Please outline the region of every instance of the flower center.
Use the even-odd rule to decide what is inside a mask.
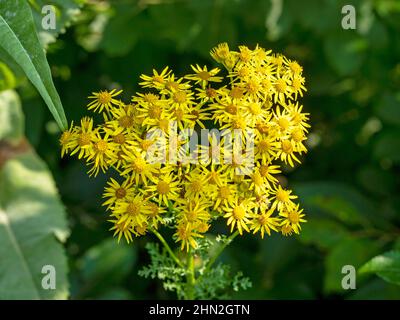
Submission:
[[[202,80],[203,80],[207,81],[211,76],[209,72],[205,71],[200,71],[202,72],[197,73],[197,76]]]
[[[157,189],[160,194],[167,194],[170,190],[169,184],[167,182],[160,180],[162,181],[159,181],[157,185]]]
[[[240,206],[236,206],[233,210],[233,215],[236,220],[242,220],[245,216],[245,210],[244,208]]]
[[[268,221],[268,220],[267,216],[263,215],[260,215],[258,218],[259,223],[262,225],[267,225]]]
[[[268,165],[261,165],[259,169],[259,171],[262,177],[266,177],[268,174],[269,169]]]
[[[162,111],[160,107],[156,105],[153,105],[149,107],[148,112],[150,118],[152,118],[159,119]]]
[[[78,138],[78,143],[80,146],[84,146],[90,144],[91,140],[91,137],[89,133],[81,133]]]
[[[134,122],[132,117],[126,115],[119,118],[118,122],[119,120],[119,125],[124,128],[128,128],[132,126]]]
[[[254,115],[259,115],[261,112],[262,111],[260,105],[256,103],[251,103],[249,106],[249,111]]]
[[[264,153],[266,153],[270,148],[270,144],[268,140],[261,140],[258,145],[259,150]]]
[[[105,91],[103,92],[101,92],[98,97],[98,101],[102,104],[107,104],[111,102],[112,98],[111,94],[109,92]]]
[[[142,173],[144,171],[145,167],[145,161],[142,159],[137,159],[137,160],[133,162],[133,167],[134,171],[138,173]]]
[[[234,104],[230,104],[225,107],[226,112],[227,112],[231,114],[236,114],[237,112],[237,108]]]
[[[287,191],[285,190],[278,190],[276,194],[276,198],[278,201],[283,202],[285,203],[289,201],[289,195]]]
[[[224,186],[222,186],[219,190],[219,194],[220,198],[224,199],[228,199],[229,195],[230,197],[231,192],[229,188],[230,187]]]
[[[140,213],[141,205],[137,203],[133,203],[133,202],[129,204],[126,210],[127,214],[131,216],[135,216],[139,214]]]
[[[295,142],[299,142],[303,140],[303,133],[301,129],[295,129],[291,134],[291,136]]]
[[[117,199],[121,199],[125,197],[127,193],[125,189],[121,187],[117,189],[116,188],[115,195]]]
[[[243,94],[244,94],[243,89],[238,87],[234,87],[230,92],[230,96],[234,99],[238,99],[242,98]]]
[[[175,102],[180,104],[185,102],[186,100],[186,93],[183,91],[177,91],[174,95],[173,97]]]
[[[101,140],[96,143],[96,148],[99,153],[105,153],[107,151],[108,145],[106,141],[102,140]]]
[[[193,192],[198,192],[202,190],[202,183],[199,181],[192,181],[190,186]]]
[[[287,140],[283,140],[281,143],[281,145],[283,152],[287,153],[288,154],[292,153],[293,152],[293,148],[291,142]]]
[[[278,79],[275,84],[275,88],[278,92],[279,93],[283,93],[285,92],[287,87],[287,83],[282,79]]]
[[[125,136],[121,133],[119,134],[118,134],[113,137],[113,141],[118,144],[124,144],[126,139],[125,140]]]
[[[289,221],[296,224],[297,223],[298,223],[300,219],[299,214],[297,211],[291,211],[288,216]]]
[[[188,211],[186,214],[186,217],[189,222],[193,222],[196,221],[196,220],[198,216],[197,212],[194,210],[190,210],[192,211]]]

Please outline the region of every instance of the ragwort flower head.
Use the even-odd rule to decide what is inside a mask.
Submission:
[[[110,178],[104,192],[104,205],[109,212],[112,231],[118,240],[124,238],[128,242],[162,226],[172,227],[175,231],[173,236],[183,251],[198,247],[198,242],[217,219],[224,219],[232,232],[258,234],[262,237],[278,232],[285,236],[299,233],[305,216],[297,201],[297,197],[283,182],[282,173],[287,166],[293,167],[301,162],[302,156],[307,152],[306,141],[309,128],[309,114],[304,112],[298,100],[306,91],[303,69],[297,62],[257,46],[253,49],[241,45],[236,51],[229,48],[228,44],[222,43],[211,50],[211,56],[225,71],[217,67],[211,68],[194,64],[188,74],[182,77],[176,76],[169,67],[140,76],[143,92],[137,92],[127,103],[119,100],[123,90],[102,90],[91,94],[88,110],[102,115],[104,122],[96,126],[91,117],[84,117],[78,125],[72,126],[60,136],[61,155],[76,155],[87,163],[90,175],[96,176],[99,172],[114,171],[118,177]],[[199,141],[198,133],[205,128],[211,130],[204,140]]]

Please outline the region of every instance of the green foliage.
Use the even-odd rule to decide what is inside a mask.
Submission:
[[[55,42],[60,33],[65,33],[67,27],[68,27],[77,20],[81,12],[80,8],[85,1],[86,0],[29,0],[29,3],[32,9],[32,13],[40,41],[45,48],[50,44]],[[55,29],[51,29],[45,30],[41,28],[42,20],[44,16],[42,13],[42,8],[46,5],[53,6],[56,14],[56,22]]]
[[[59,96],[54,86],[51,76],[51,72],[44,53],[38,39],[30,8],[25,0],[18,0],[10,2],[3,3],[0,9],[0,46],[24,71],[26,75],[40,93],[61,129],[67,129],[67,122]]]
[[[200,267],[195,267],[195,272],[194,299],[227,299],[231,297],[230,292],[232,291],[246,290],[252,286],[250,279],[248,277],[244,277],[242,272],[232,273],[230,265],[219,263],[205,271],[205,266],[209,261],[210,256],[213,252],[212,248],[216,243],[206,238],[200,240],[198,248],[193,251],[195,259],[195,266],[200,263]],[[176,292],[178,299],[187,299],[187,288],[188,284],[186,278],[190,271],[187,266],[183,267],[178,266],[165,249],[160,249],[158,244],[152,243],[147,243],[146,248],[150,256],[150,264],[144,267],[139,271],[139,275],[146,278],[158,279],[162,281],[165,290]]]
[[[150,256],[151,261],[149,265],[144,267],[139,271],[139,275],[146,278],[158,279],[162,281],[164,289],[170,291],[175,291],[179,299],[184,298],[185,292],[185,279],[186,273],[185,269],[181,268],[175,264],[174,260],[170,257],[165,249],[160,250],[159,245],[154,243],[147,243],[146,248]]]
[[[128,245],[124,243],[119,244],[113,239],[107,239],[90,248],[77,262],[77,268],[79,271],[79,277],[75,278],[73,282],[74,285],[72,294],[75,298],[79,298],[83,296],[88,296],[92,298],[100,298],[104,299],[108,297],[113,298],[121,297],[119,298],[129,299],[130,297],[123,288],[118,288],[122,282],[130,273],[137,260],[137,248]]]
[[[279,299],[347,298],[352,299],[400,299],[400,287],[374,275],[375,271],[360,273],[357,277],[357,289],[345,291],[340,287],[341,269],[344,263],[360,267],[381,252],[398,250],[400,214],[399,177],[400,151],[399,98],[400,76],[398,35],[400,31],[400,6],[397,0],[364,1],[358,0],[351,1],[357,11],[357,30],[341,29],[341,7],[349,2],[344,0],[233,1],[229,0],[213,1],[87,1],[75,17],[77,5],[70,1],[45,1],[58,4],[57,17],[73,22],[67,32],[59,35],[57,41],[48,45],[47,56],[68,117],[76,121],[84,115],[87,93],[97,88],[132,87],[141,74],[170,65],[179,73],[188,71],[187,65],[194,62],[210,65],[208,50],[219,41],[226,41],[233,47],[239,44],[260,45],[298,60],[304,67],[308,91],[304,101],[304,110],[310,113],[312,124],[308,153],[300,169],[284,172],[301,203],[305,204],[306,223],[300,236],[291,238],[273,237],[255,240],[245,236],[239,238],[221,255],[219,263],[231,266],[231,277],[243,269],[254,285],[245,291],[230,290],[234,298]],[[96,278],[86,274],[86,256],[109,238],[100,203],[105,176],[92,181],[84,175],[85,169],[73,162],[59,160],[57,134],[50,130],[52,119],[33,90],[24,82],[24,72],[4,50],[0,52],[0,90],[18,86],[27,120],[26,136],[51,169],[68,210],[73,232],[66,246],[71,263],[71,297],[86,298],[175,298],[175,292],[164,292],[152,280],[137,276],[137,265],[128,263],[129,267],[115,266],[124,270],[122,277],[98,287]],[[138,239],[130,249],[142,261],[148,256],[143,242]],[[30,1],[36,26],[39,22],[41,1]],[[217,248],[213,239],[202,247],[204,254],[214,253]],[[107,258],[107,250],[100,250],[96,264]],[[225,232],[226,226],[221,225],[212,230],[216,234]],[[17,143],[22,129],[17,126],[14,139]],[[170,280],[177,276],[183,283],[185,274],[172,274]],[[67,12],[61,8],[64,4],[74,10]],[[0,130],[12,135],[7,125]],[[214,273],[226,274],[223,268]],[[197,264],[203,254],[199,250]],[[152,269],[157,279],[157,268]],[[0,107],[0,119],[4,116]]]
[[[0,299],[64,299],[68,297],[67,264],[65,253],[61,243],[65,242],[69,232],[67,227],[64,207],[61,202],[53,180],[46,165],[30,148],[23,138],[23,117],[18,97],[15,92],[5,91],[0,94],[0,129],[0,193],[0,262]],[[46,265],[51,265],[55,267],[56,273],[56,290],[44,290],[41,283],[44,276],[41,269]]]
[[[377,256],[373,258],[364,265],[359,269],[360,274],[367,273],[374,273],[386,281],[395,284],[400,285],[400,251],[389,251]]]

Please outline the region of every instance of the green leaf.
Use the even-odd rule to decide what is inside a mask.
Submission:
[[[16,85],[16,79],[11,69],[4,63],[0,61],[0,91],[1,91],[14,88]]]
[[[348,225],[359,225],[366,226],[370,225],[370,219],[376,214],[370,201],[361,194],[355,189],[348,185],[342,183],[319,181],[312,181],[314,182],[300,183],[294,184],[294,189],[297,194],[306,208],[307,212],[311,212],[321,214],[327,214],[338,219]]]
[[[382,98],[376,109],[377,111],[378,116],[385,122],[389,124],[400,125],[400,98],[398,94],[397,96],[393,95],[385,94]]]
[[[400,251],[390,251],[377,256],[373,258],[360,268],[359,271],[360,274],[367,273],[374,273],[386,281],[395,284],[400,285]]]
[[[333,247],[341,241],[345,239],[350,237],[350,234],[343,226],[336,222],[331,220],[325,219],[312,218],[305,224],[298,239],[307,244],[313,244],[323,249],[327,249]]]
[[[381,160],[387,160],[392,161],[395,163],[400,163],[400,147],[399,130],[394,131],[390,130],[386,130],[380,134],[375,143],[373,149],[373,153],[375,158]]]
[[[98,294],[112,286],[120,284],[123,280],[131,271],[137,260],[137,251],[136,247],[122,243],[119,244],[115,239],[110,238],[93,247],[87,251],[79,263],[82,277],[84,281],[83,285],[80,289],[78,288],[80,296],[91,296],[91,294]]]
[[[324,45],[324,52],[329,62],[339,76],[343,76],[350,75],[357,71],[361,66],[363,62],[367,44],[365,39],[353,32],[349,32],[346,30],[340,30],[327,36]]]
[[[0,9],[0,46],[18,63],[32,83],[38,90],[61,129],[65,130],[68,125],[60,99],[52,80],[50,68],[47,62],[46,57],[37,35],[31,11],[29,6],[25,0],[16,0],[12,1],[2,2]]]
[[[0,280],[0,299],[64,299],[68,297],[67,262],[62,244],[68,236],[68,231],[64,208],[60,201],[54,182],[45,163],[30,149],[23,138],[17,147],[9,143],[10,135],[1,135],[0,140]],[[0,110],[13,112],[13,116],[0,116],[0,129],[12,118],[17,127],[22,127],[23,116],[16,94],[12,92],[3,92],[0,96]],[[42,274],[42,268],[46,265],[54,266],[56,273],[56,288],[52,290],[45,290],[42,286],[42,279],[47,274]]]
[[[24,119],[20,105],[20,101],[18,96],[13,90],[9,90],[0,93],[0,117],[1,121],[0,128],[0,141],[5,140],[9,143],[13,145],[18,144],[21,140],[24,134]]]
[[[344,274],[342,274],[342,268],[346,265],[353,265],[356,269],[359,267],[374,255],[377,251],[379,249],[377,243],[367,239],[346,239],[335,246],[330,252],[325,260],[325,268],[326,272],[324,280],[324,290],[326,293],[339,292],[345,292],[341,285]]]
[[[75,21],[81,12],[80,5],[85,0],[30,0],[30,4],[32,8],[33,17],[38,31],[38,35],[40,40],[42,44],[45,48],[50,44],[56,41],[59,34],[65,32],[65,28]],[[42,12],[42,8],[47,5],[50,5],[54,7],[56,16],[56,24],[55,29],[51,29],[45,30],[41,28],[42,20],[45,16]]]

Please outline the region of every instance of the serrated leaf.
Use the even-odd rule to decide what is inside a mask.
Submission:
[[[1,1],[0,12],[0,45],[19,65],[24,71],[26,75],[39,92],[46,103],[50,111],[61,129],[63,130],[67,128],[67,122],[61,102],[52,80],[51,73],[45,54],[39,41],[30,8],[26,0],[16,0],[14,1]]]
[[[360,274],[365,273],[374,273],[386,281],[395,284],[400,285],[400,251],[390,251],[377,256],[373,258],[364,265],[359,269]]]

